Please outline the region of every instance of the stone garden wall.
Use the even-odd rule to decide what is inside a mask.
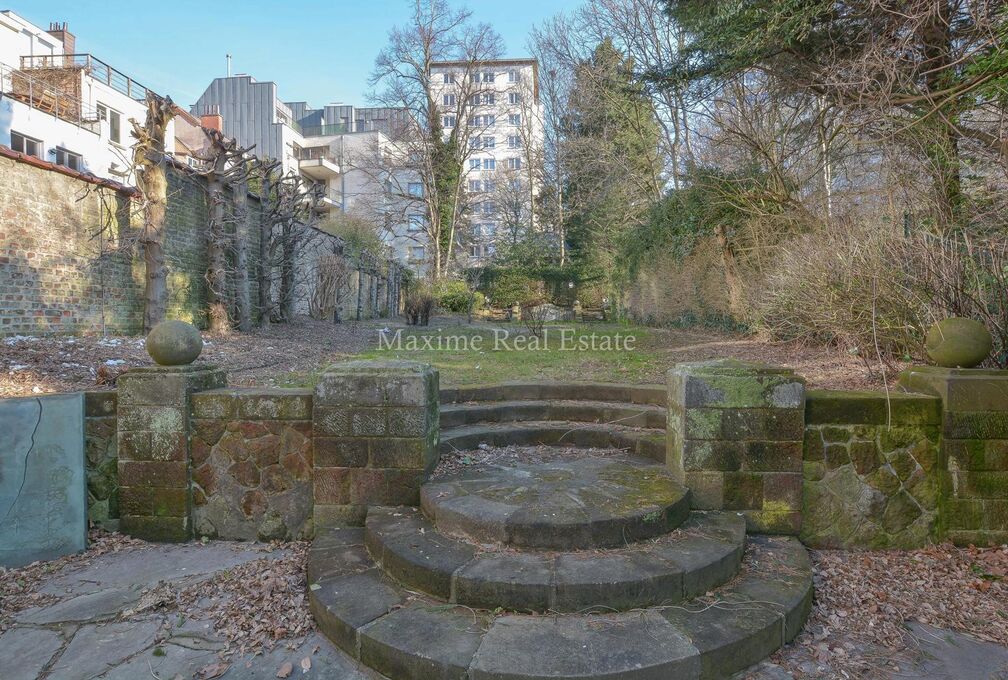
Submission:
[[[192,396],[193,435],[191,452],[194,530],[196,535],[229,539],[280,539],[310,536],[312,528],[313,445],[312,440],[312,394],[310,390],[293,390],[253,388],[206,390]]]
[[[941,401],[934,397],[898,393],[886,394],[870,392],[811,391],[807,395],[803,466],[804,474],[801,539],[808,546],[820,548],[913,548],[941,539],[941,500],[950,480],[941,449]]]

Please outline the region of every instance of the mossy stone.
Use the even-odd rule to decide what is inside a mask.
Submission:
[[[993,346],[992,336],[988,329],[979,321],[960,317],[951,317],[935,324],[929,329],[925,341],[925,348],[929,356],[938,366],[953,368],[973,368],[982,363],[989,355]]]
[[[164,366],[178,366],[190,364],[198,358],[203,348],[202,338],[198,330],[193,325],[186,322],[175,320],[169,320],[157,324],[149,333],[146,340],[146,348],[149,354],[157,364]]]

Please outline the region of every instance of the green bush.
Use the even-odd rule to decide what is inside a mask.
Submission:
[[[492,305],[498,308],[509,308],[516,303],[522,307],[539,304],[545,300],[545,292],[543,282],[535,279],[517,270],[502,270],[487,285],[487,295]]]
[[[473,302],[473,294],[466,282],[456,279],[445,279],[436,282],[433,287],[433,294],[437,301],[438,306],[445,311],[460,314],[468,313]],[[479,308],[478,304],[473,311]]]

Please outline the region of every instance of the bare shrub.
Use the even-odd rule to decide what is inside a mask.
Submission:
[[[436,304],[436,299],[428,286],[422,285],[415,285],[408,290],[405,296],[403,306],[408,325],[428,326],[430,315]]]
[[[528,331],[538,338],[542,337],[545,324],[550,313],[550,306],[546,305],[542,300],[537,303],[528,305],[521,307],[521,319],[523,324]]]
[[[316,282],[309,300],[309,312],[314,318],[322,320],[333,318],[345,289],[352,273],[352,269],[346,259],[338,255],[326,255],[319,258],[317,265]]]
[[[756,324],[778,338],[833,344],[871,360],[924,359],[923,338],[931,324],[950,315],[982,320],[996,339],[992,362],[1004,367],[1008,345],[1008,240],[976,242],[962,235],[936,236],[925,234],[906,235],[890,227],[844,223],[800,237],[785,245],[772,272],[755,292],[751,306]]]

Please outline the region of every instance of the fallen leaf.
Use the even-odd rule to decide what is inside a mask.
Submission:
[[[277,678],[289,678],[293,671],[293,666],[291,662],[285,662],[278,671],[276,675]]]
[[[309,657],[305,657],[301,660],[300,665],[303,673],[307,673],[311,668],[311,660]]]

